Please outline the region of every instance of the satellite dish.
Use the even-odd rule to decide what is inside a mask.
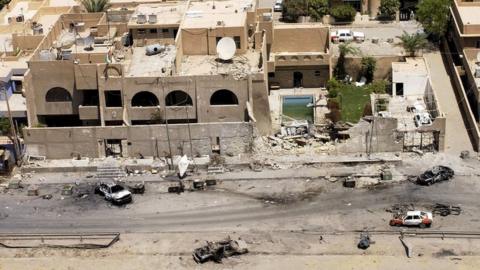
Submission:
[[[217,44],[217,51],[218,57],[222,60],[227,61],[232,59],[235,54],[236,50],[236,45],[234,40],[230,37],[223,37]]]

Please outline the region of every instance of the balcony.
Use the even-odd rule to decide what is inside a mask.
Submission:
[[[80,105],[79,108],[79,116],[80,120],[97,120],[99,119],[99,115],[98,106],[84,106]]]
[[[152,114],[157,113],[159,109],[156,107],[131,107],[129,110],[129,119],[132,120],[151,120],[152,118]],[[163,110],[164,109],[160,109],[160,113],[162,117],[164,112]]]
[[[123,119],[123,107],[108,107],[104,109],[104,120],[107,121],[122,121]]]
[[[188,119],[195,119],[197,118],[196,111],[195,107],[191,106],[171,106],[167,107],[167,117],[169,120]]]

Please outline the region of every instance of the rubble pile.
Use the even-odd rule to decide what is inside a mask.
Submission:
[[[262,137],[260,144],[262,145],[257,145],[258,151],[260,153],[292,154],[317,153],[331,153],[335,151],[335,146],[336,142],[332,140],[328,130],[321,130],[305,120],[296,120],[282,125],[280,132],[274,135]]]

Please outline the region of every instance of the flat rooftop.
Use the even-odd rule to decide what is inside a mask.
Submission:
[[[1,23],[5,25],[8,25],[8,19],[11,18],[14,22],[16,17],[23,15],[24,17],[24,21],[26,21],[32,19],[35,15],[38,10],[38,7],[34,7],[35,2],[22,1],[21,2],[17,2],[13,7],[9,5],[9,10],[5,9],[7,11],[5,15],[4,19]]]
[[[393,62],[392,65],[392,72],[395,73],[395,72],[408,73],[414,74],[416,76],[427,76],[428,74],[426,64],[423,58],[406,58],[406,62]]]
[[[137,7],[132,15],[128,25],[131,28],[143,28],[148,27],[152,25],[180,25],[182,19],[185,13],[186,9],[186,2],[181,2],[177,3],[142,4]],[[140,14],[146,15],[146,23],[137,23],[137,19]],[[153,15],[152,14],[156,15],[156,23],[149,23],[149,15]]]
[[[458,10],[461,20],[464,25],[480,25],[480,6],[457,6]]]
[[[181,75],[214,75],[218,74],[227,75],[231,75],[236,79],[243,79],[249,74],[257,73],[259,70],[258,66],[260,61],[260,54],[261,53],[249,50],[244,54],[234,56],[231,62],[221,62],[217,60],[217,56],[209,55],[188,55],[183,57],[182,62],[181,69],[178,73]]]
[[[223,1],[215,1],[191,2],[186,13],[182,26],[182,28],[191,28],[195,29],[202,28],[235,27],[239,27],[244,26],[248,11],[255,7],[255,0],[225,0]]]
[[[11,114],[12,112],[12,117],[27,117],[27,113],[26,100],[21,94],[15,93],[8,98]],[[8,110],[7,105],[5,100],[1,100],[0,103],[0,117],[8,117]]]
[[[134,47],[133,51],[129,65],[126,61],[125,63],[128,67],[126,74],[127,77],[156,77],[169,76],[171,72],[176,55],[176,47],[172,45],[167,45],[164,52],[154,55],[146,56],[146,47]]]

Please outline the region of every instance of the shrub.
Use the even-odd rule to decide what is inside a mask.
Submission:
[[[364,75],[367,80],[367,83],[369,83],[373,81],[374,75],[376,68],[376,59],[372,57],[368,56],[369,57],[363,57],[361,61],[361,72],[363,77]]]
[[[396,12],[399,10],[400,6],[400,1],[398,0],[381,0],[381,1],[378,14],[379,18],[382,19],[389,20],[394,19]]]
[[[341,86],[341,82],[340,82],[334,78],[331,78],[327,83],[328,97],[330,98],[334,98],[338,96],[338,94],[339,90],[338,90]]]
[[[356,10],[350,5],[346,4],[344,5],[340,5],[335,7],[331,9],[330,13],[337,21],[344,22],[352,22],[354,19],[356,14]]]
[[[329,9],[329,5],[328,0],[308,0],[308,11],[307,9],[308,14],[312,19],[316,21],[320,20],[323,16],[327,14]]]
[[[367,86],[366,86],[369,91],[374,93],[377,94],[385,94],[388,86],[389,84],[390,83],[384,80],[376,80],[378,81],[373,81],[372,83]]]

